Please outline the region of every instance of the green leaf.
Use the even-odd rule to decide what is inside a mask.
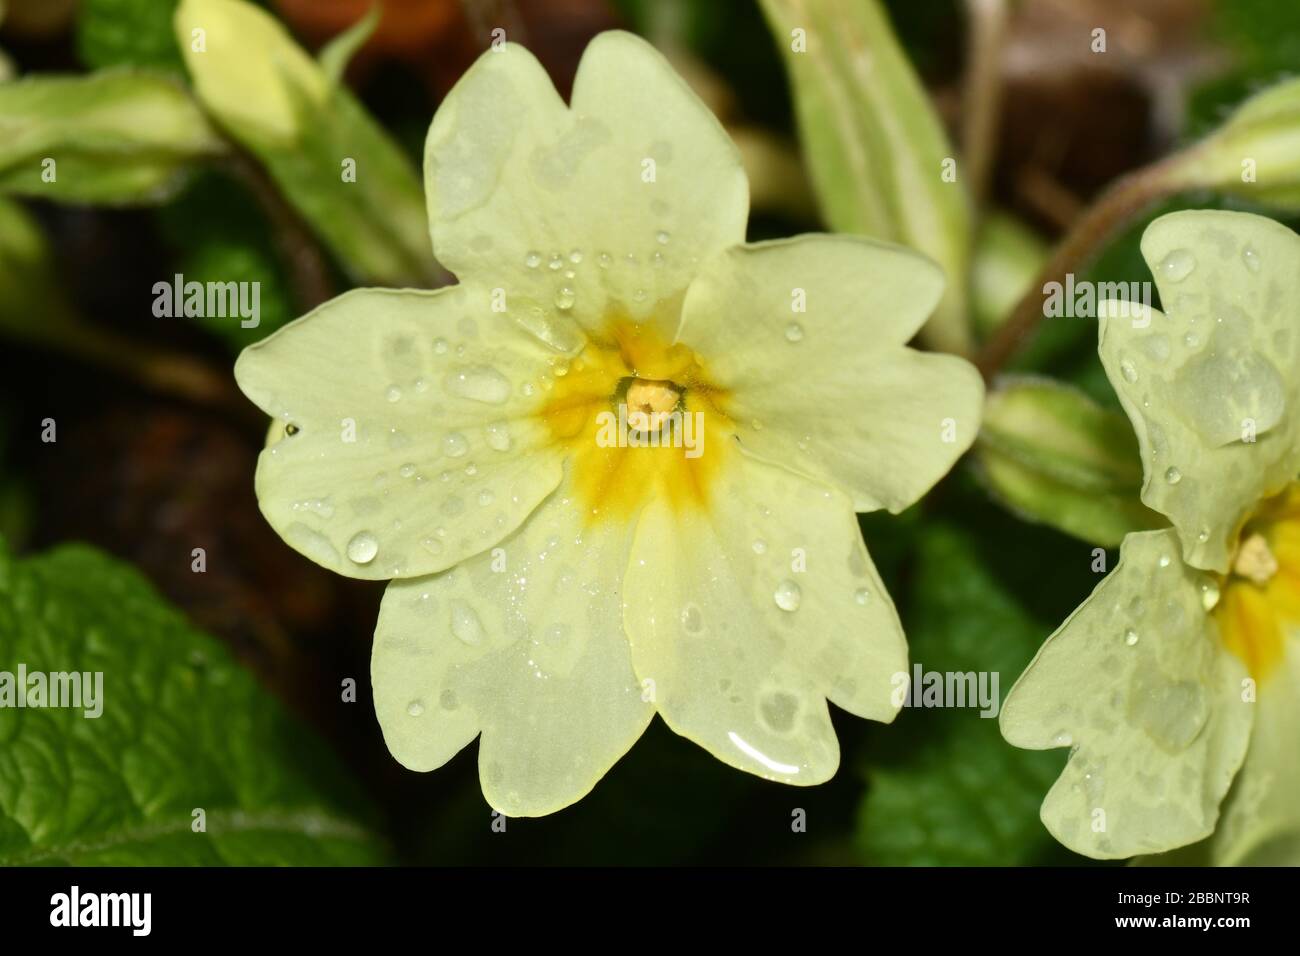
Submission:
[[[1061,769],[1063,753],[1018,750],[1002,741],[996,718],[981,718],[977,708],[906,709],[888,733],[901,741],[892,760],[877,760],[867,768],[868,791],[859,811],[857,846],[867,862],[879,865],[1009,865],[1035,863],[1058,851],[1038,817],[1039,802]],[[998,673],[999,697],[1004,695],[1052,628],[1023,611],[985,562],[973,536],[945,524],[933,524],[922,533],[906,622],[912,661],[926,671]]]
[[[178,76],[184,76],[184,65],[171,28],[171,17],[178,0],[81,0],[76,29],[76,47],[81,60],[92,69],[103,69],[116,66],[147,67],[170,72]]]
[[[944,164],[956,155],[927,94],[900,47],[878,0],[761,0],[790,75],[801,137],[824,218],[835,231],[858,233],[906,245],[931,256],[944,270],[949,280],[944,298],[922,334],[931,346],[964,354],[972,348],[967,289],[971,239],[971,203],[962,181],[943,181]]]
[[[975,455],[987,488],[1010,509],[1028,520],[1042,522],[1088,542],[1115,547],[1128,532],[1163,526],[1165,522],[1142,503],[1139,496],[1144,476],[1134,431],[1124,415],[1096,404],[1082,392],[1049,379],[1020,377],[1004,379],[988,396]]]
[[[102,672],[101,716],[87,717],[83,708],[0,707],[0,865],[273,865],[376,864],[386,859],[384,844],[360,819],[366,815],[354,786],[326,748],[234,662],[221,645],[190,627],[180,614],[165,604],[135,570],[87,547],[74,544],[22,561],[0,551],[0,672]],[[206,813],[206,832],[193,832],[196,808]]]
[[[118,204],[160,202],[174,192],[185,172],[195,163],[224,152],[225,146],[183,88],[165,75],[133,70],[114,70],[86,76],[37,76],[0,85],[0,192],[73,202]]]
[[[380,20],[382,9],[376,0],[361,19],[330,41],[319,53],[317,58],[323,71],[331,84],[338,85],[341,81],[348,63],[373,34]]]

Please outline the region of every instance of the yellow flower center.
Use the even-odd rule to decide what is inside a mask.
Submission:
[[[574,484],[592,523],[600,519],[627,520],[656,495],[663,495],[675,510],[708,507],[714,477],[730,453],[731,421],[725,410],[726,392],[711,383],[700,357],[684,346],[666,343],[653,326],[615,317],[595,336],[556,381],[540,413],[554,441],[568,448]]]
[[[1266,501],[1243,525],[1229,575],[1221,583],[1222,598],[1213,610],[1226,646],[1244,662],[1255,679],[1261,682],[1270,675],[1283,658],[1285,630],[1300,623],[1300,483],[1292,483],[1280,494]]]

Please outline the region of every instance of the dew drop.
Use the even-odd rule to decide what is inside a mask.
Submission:
[[[444,436],[442,444],[444,454],[452,458],[462,457],[468,452],[469,446],[468,442],[464,435],[458,432],[452,432]]]
[[[1201,599],[1204,610],[1208,612],[1213,610],[1217,605],[1220,598],[1220,589],[1217,582],[1211,581],[1202,582],[1201,589]]]
[[[665,231],[659,231],[656,235],[656,241],[661,245],[667,245],[670,240],[670,234]]]
[[[603,269],[608,269],[611,263],[612,258],[608,252],[601,252],[598,257],[598,266]]]
[[[399,475],[404,478],[411,478],[415,473],[416,469],[414,464],[406,463],[399,467]]]
[[[409,716],[414,717],[419,717],[425,712],[424,704],[418,700],[412,700],[407,706],[406,710]]]
[[[450,626],[454,636],[468,645],[477,645],[483,637],[483,627],[477,614],[471,606],[459,599],[453,599],[450,603]]]
[[[1244,249],[1242,255],[1243,261],[1251,273],[1258,273],[1261,268],[1261,261],[1258,253],[1253,246],[1248,244]]]
[[[1071,746],[1073,742],[1072,735],[1065,731],[1061,731],[1056,734],[1053,739],[1054,746]]]
[[[1126,630],[1124,638],[1126,645],[1131,647],[1136,645],[1139,640],[1139,634],[1133,629],[1131,628]]]
[[[702,611],[698,606],[692,603],[683,607],[680,617],[683,629],[687,634],[698,635],[704,630],[704,624]]]
[[[1172,282],[1180,282],[1190,275],[1197,265],[1194,255],[1187,249],[1175,249],[1166,255],[1161,261],[1158,267],[1162,274]]]
[[[780,582],[774,593],[774,600],[779,608],[788,612],[796,611],[800,606],[802,594],[799,584],[787,579]]]
[[[444,380],[444,388],[451,394],[486,404],[503,404],[511,395],[511,384],[500,372],[491,366],[477,365],[449,372]]]
[[[801,325],[796,322],[790,322],[785,329],[785,337],[789,342],[794,343],[800,342],[804,336],[804,331]]]
[[[488,446],[494,450],[504,452],[510,449],[512,442],[507,423],[503,421],[498,421],[485,426],[485,440]]]
[[[448,350],[448,342],[443,338],[440,337],[435,339],[433,344],[434,352],[440,355],[445,354]]]
[[[378,552],[378,542],[374,535],[368,531],[361,531],[354,535],[348,543],[346,550],[348,558],[355,563],[361,565],[367,564],[374,560]]]
[[[555,306],[562,310],[568,310],[572,308],[576,301],[576,295],[572,287],[564,286],[556,294],[554,300]]]
[[[529,251],[525,257],[525,264],[528,268],[533,269],[538,268],[542,260],[541,254],[535,251]]]
[[[494,501],[494,493],[486,488],[479,493],[477,499],[479,506],[488,506]]]
[[[1164,568],[1168,567],[1171,563],[1171,559],[1169,555],[1161,555],[1158,562],[1160,568]]]
[[[860,588],[855,591],[854,596],[854,600],[859,605],[864,606],[869,602],[870,592],[865,588]]]
[[[767,543],[762,539],[755,539],[752,543],[752,549],[755,554],[762,555],[767,551]]]
[[[397,385],[392,385],[387,388],[385,395],[388,402],[395,403],[401,399],[402,395],[401,389]]]
[[[572,264],[576,265],[581,263],[584,257],[582,250],[574,249],[569,254],[569,260]]]
[[[553,271],[557,271],[563,267],[563,257],[557,253],[552,255],[548,263],[548,268]]]
[[[1123,359],[1120,364],[1121,373],[1126,382],[1132,383],[1137,381],[1138,377],[1138,372],[1133,362],[1128,359]]]
[[[1174,466],[1170,466],[1165,473],[1165,479],[1169,485],[1176,485],[1181,479],[1182,476],[1180,470]]]

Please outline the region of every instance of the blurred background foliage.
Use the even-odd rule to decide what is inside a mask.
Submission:
[[[516,820],[496,834],[478,788],[474,745],[432,775],[406,772],[388,756],[369,702],[369,646],[382,585],[338,579],[291,552],[259,517],[251,479],[265,424],[233,387],[229,368],[238,350],[348,287],[406,274],[424,285],[447,279],[396,231],[372,240],[407,258],[391,271],[326,228],[335,210],[315,207],[305,148],[281,149],[220,122],[218,143],[163,155],[148,141],[113,147],[182,175],[110,205],[45,199],[32,187],[0,196],[0,648],[10,657],[43,612],[77,626],[49,626],[45,650],[74,667],[81,641],[108,659],[139,645],[141,660],[218,720],[232,707],[242,712],[240,752],[222,752],[208,725],[187,730],[211,746],[165,750],[158,767],[136,753],[104,788],[158,787],[153,808],[86,809],[84,820],[18,819],[2,797],[35,760],[12,712],[0,712],[0,864],[66,858],[60,839],[138,845],[139,854],[76,857],[76,862],[277,862],[1003,865],[1086,862],[1057,846],[1038,821],[1037,807],[1066,756],[1011,749],[975,710],[905,710],[889,728],[834,713],[844,758],[833,782],[810,790],[780,787],[730,770],[658,722],[583,802],[544,820]],[[1245,100],[1300,66],[1300,4],[1289,0],[1037,0],[979,5],[950,0],[886,0],[892,32],[868,37],[874,51],[902,49],[943,136],[968,145],[972,84],[999,94],[984,154],[988,182],[971,184],[969,234],[961,237],[964,334],[976,345],[995,339],[1049,257],[1118,181],[1219,128]],[[997,670],[1003,696],[1049,632],[1096,586],[1095,549],[1118,539],[1087,540],[1088,520],[1068,520],[1052,483],[1088,477],[1066,489],[1082,507],[1111,495],[1120,528],[1149,520],[1136,503],[1131,438],[1098,360],[1092,319],[1046,320],[998,369],[1020,388],[1047,381],[1057,418],[1095,421],[1096,455],[1069,465],[1044,458],[1023,418],[998,419],[974,456],[909,513],[862,517],[865,538],[903,617],[914,659],[928,670]],[[776,20],[791,8],[834,17],[841,0],[378,0],[381,15],[342,77],[357,112],[312,114],[315,136],[362,137],[399,180],[418,169],[423,135],[440,99],[500,27],[539,56],[566,95],[584,45],[597,31],[620,26],[645,35],[670,57],[737,139],[753,183],[752,240],[828,227],[852,212],[831,204],[805,150]],[[4,85],[33,75],[141,69],[184,91],[190,78],[171,23],[177,0],[0,0],[0,84],[0,183],[36,122],[7,104]],[[1178,207],[1256,208],[1212,187],[1145,193],[1079,260],[1080,279],[1147,282],[1137,240],[1152,218]],[[261,324],[153,316],[151,287],[178,272],[188,280],[260,282]],[[317,51],[364,17],[370,0],[274,0],[262,3],[308,51]],[[212,839],[198,851],[141,835],[206,803],[273,833],[263,849]],[[1002,11],[992,46],[971,43],[979,8]],[[36,799],[78,787],[74,776],[40,775]],[[39,739],[78,760],[75,727]],[[345,213],[378,230],[374,196]],[[1094,27],[1108,29],[1107,55],[1088,50]],[[305,748],[318,755],[314,771],[288,756]],[[193,573],[192,548],[206,549],[206,572]],[[1296,229],[1296,210],[1264,210]],[[128,619],[104,595],[141,609]],[[389,201],[407,215],[419,196]]]

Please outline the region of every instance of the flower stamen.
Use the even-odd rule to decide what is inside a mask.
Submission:
[[[1239,547],[1233,561],[1232,570],[1235,575],[1245,578],[1260,586],[1264,586],[1272,579],[1279,569],[1278,563],[1263,535],[1259,533],[1253,533],[1244,540]]]

